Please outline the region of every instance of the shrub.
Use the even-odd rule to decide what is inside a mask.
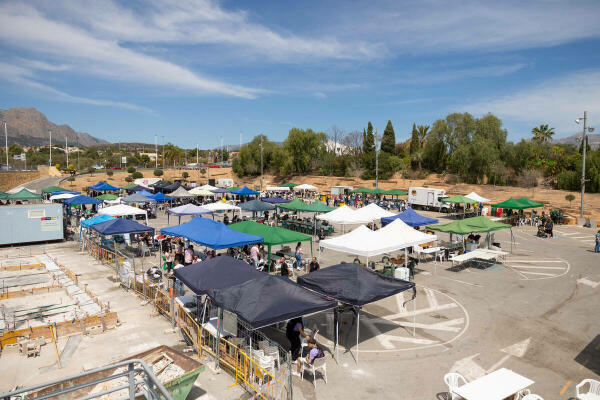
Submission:
[[[113,172],[112,170],[109,170],[106,172],[107,176],[112,177],[114,173]]]
[[[133,182],[133,178],[131,176],[127,176],[125,179],[125,181],[129,183]]]
[[[182,173],[182,176],[185,181],[189,176],[189,173],[185,171]]]
[[[130,166],[129,168],[128,166],[127,172],[131,174],[135,172],[136,172],[136,168],[132,166]]]
[[[161,169],[155,169],[154,172],[154,176],[159,177],[163,175],[163,170]]]
[[[143,178],[143,174],[140,172],[136,172],[138,171],[134,172],[130,175],[133,178],[131,179],[136,179]]]
[[[94,170],[94,168],[90,167],[88,167],[87,172],[91,175],[89,176],[93,176]]]
[[[564,190],[575,190],[579,189],[581,184],[580,177],[579,173],[575,171],[565,171],[557,175],[556,180],[557,188]]]
[[[534,169],[525,169],[517,179],[519,186],[524,187],[536,187],[538,184],[538,179],[540,176],[540,172]]]
[[[572,202],[575,198],[576,197],[572,194],[567,194],[565,197],[566,200],[569,201],[570,205],[570,207]]]

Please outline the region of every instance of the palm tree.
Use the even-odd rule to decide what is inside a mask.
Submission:
[[[538,141],[539,142],[546,142],[551,140],[555,132],[554,131],[555,128],[549,128],[549,125],[543,125],[543,124],[538,127],[533,128],[531,132],[534,136],[534,140]]]
[[[429,130],[430,126],[420,125],[418,127],[417,125],[417,130],[420,147],[422,149],[424,145],[426,137],[429,132]]]

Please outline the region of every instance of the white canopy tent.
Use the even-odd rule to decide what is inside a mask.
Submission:
[[[148,188],[152,187],[149,185],[152,185],[162,180],[161,178],[138,178],[133,181],[134,184]]]
[[[121,201],[122,197],[118,197],[117,199],[113,200],[104,200],[104,203],[110,206],[121,204]]]
[[[36,191],[34,190],[28,189],[23,186],[18,186],[20,187],[17,187],[7,191],[6,193],[11,194],[15,194],[23,190],[23,189],[31,193],[34,193],[35,195]]]
[[[365,256],[367,258],[397,250],[402,248],[399,240],[389,235],[385,236],[380,235],[370,229],[366,225],[362,225],[349,233],[328,239],[321,240],[318,247],[346,253],[354,254],[360,256]]]
[[[119,217],[135,215],[144,215],[146,220],[146,226],[148,222],[147,211],[131,206],[123,204],[119,204],[111,207],[100,208],[98,212],[99,214],[103,214],[110,215],[114,217]]]
[[[472,192],[465,196],[466,197],[480,203],[489,203],[490,201],[490,199],[485,198],[481,196],[474,192]]]
[[[175,198],[192,198],[195,196],[189,192],[182,187],[179,187],[173,192],[167,195],[168,197]]]
[[[406,248],[426,243],[437,241],[437,236],[424,233],[409,226],[400,219],[397,219],[389,224],[375,232],[375,233],[384,237],[392,237],[397,238],[403,242],[401,248]]]
[[[278,192],[286,192],[291,190],[289,189],[291,188],[287,187],[268,186],[267,185],[266,190],[267,192],[271,191]]]
[[[297,190],[302,190],[307,191],[305,190],[312,191],[316,191],[317,189],[318,188],[314,186],[309,184],[301,184],[296,186],[292,189]]]
[[[210,191],[217,190],[218,188],[214,186],[207,184],[200,186],[193,189],[192,190],[197,189],[201,189]],[[193,191],[189,191],[191,192]]]
[[[71,198],[77,196],[79,196],[79,194],[63,193],[64,194],[52,195],[49,199],[50,201],[59,200],[63,200]]]
[[[370,221],[368,222],[373,222],[382,218],[387,217],[395,216],[396,214],[383,209],[376,204],[372,203],[364,207],[357,209],[354,213],[354,217],[358,219],[364,219]]]
[[[219,201],[218,202],[207,204],[202,205],[202,208],[207,209],[214,212],[217,211],[239,211],[241,216],[241,208],[237,206],[227,203]]]
[[[316,216],[316,218],[321,220],[326,221],[332,224],[346,225],[355,224],[364,224],[369,223],[373,220],[364,217],[356,216],[356,211],[346,205],[342,205],[334,210],[327,213],[321,214]]]
[[[189,193],[190,194],[197,196],[214,196],[216,195],[209,190],[211,189],[206,189],[202,187],[197,187],[190,190]],[[203,185],[206,186],[211,186],[209,185]],[[217,189],[213,189],[211,190],[215,190]]]

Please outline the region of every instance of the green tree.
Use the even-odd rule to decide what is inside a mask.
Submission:
[[[159,177],[163,175],[163,170],[161,169],[155,169],[154,172],[154,176]]]
[[[394,130],[390,119],[388,122],[384,131],[381,143],[381,151],[394,155],[396,152],[396,142]]]
[[[241,148],[238,155],[233,161],[232,165],[234,173],[240,176],[253,176],[260,175],[261,141],[262,139],[263,155],[263,168],[266,170],[273,168],[273,169],[279,169],[279,164],[276,165],[275,158],[276,153],[280,153],[282,150],[280,146],[268,140],[268,138],[264,135],[256,135],[252,141]]]
[[[296,128],[292,128],[289,133],[283,147],[283,156],[280,161],[281,164],[279,170],[281,174],[286,175],[293,173],[307,173],[315,170],[320,167],[323,156],[326,152],[325,143],[327,139],[326,134],[321,132],[317,133],[310,129],[305,130]]]
[[[182,174],[182,178],[183,178],[185,182],[189,176],[189,173],[186,171],[185,170]]]
[[[416,124],[414,123],[413,122],[413,127],[412,129],[410,143],[409,152],[410,156],[419,151],[419,139],[418,132],[416,128]]]
[[[108,177],[112,177],[113,175],[114,174],[112,170],[108,170],[106,173]]]
[[[417,127],[418,147],[420,152],[424,146],[425,142],[427,135],[428,135],[430,126],[426,125],[418,125]]]
[[[130,176],[134,179],[138,179],[143,178],[143,174],[141,172],[137,171],[135,172],[133,172]]]
[[[130,174],[135,172],[136,170],[136,168],[132,166],[131,166],[127,168],[127,172],[130,173]]]
[[[127,176],[125,179],[125,181],[129,183],[133,182],[133,178],[131,176]]]
[[[554,134],[554,128],[549,128],[549,125],[546,125],[542,124],[538,127],[533,128],[531,132],[534,136],[534,140],[538,142],[544,143],[545,142],[551,141],[552,137]]]
[[[569,201],[570,205],[570,208],[572,202],[575,198],[576,197],[572,194],[567,194],[565,197],[566,200]]]
[[[375,147],[375,138],[372,123],[369,121],[366,132],[364,137],[362,161],[363,175],[364,179],[371,179],[370,177],[375,175],[375,166],[376,162]]]
[[[140,161],[146,168],[149,163],[150,163],[150,159],[148,155],[146,154],[144,154],[140,156]]]

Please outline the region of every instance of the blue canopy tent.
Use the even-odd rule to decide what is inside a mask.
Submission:
[[[52,195],[68,194],[72,194],[79,195],[82,193],[78,191],[65,190],[61,190],[63,191],[58,191],[52,192]]]
[[[80,237],[83,227],[88,228],[92,226],[93,225],[111,220],[115,219],[115,217],[109,215],[103,214],[101,214],[94,217],[87,219],[81,221],[80,226]]]
[[[243,196],[252,195],[257,195],[260,193],[258,192],[250,189],[246,186],[245,186],[240,189],[230,192],[235,195],[245,195]]]
[[[272,204],[280,204],[289,203],[291,200],[284,199],[280,197],[276,196],[272,197],[261,198],[261,201]]]
[[[142,190],[137,193],[143,196],[150,197],[154,195],[154,194],[145,189]]]
[[[407,210],[401,213],[391,217],[385,217],[381,219],[383,225],[390,223],[397,219],[401,220],[411,227],[415,227],[434,224],[436,224],[440,221],[438,219],[426,217],[421,215],[416,212],[411,208],[408,208]]]
[[[157,201],[158,202],[170,201],[173,200],[173,199],[166,196],[161,192],[157,192],[156,194],[146,195],[146,197],[148,197]]]
[[[63,204],[71,206],[77,205],[92,204],[101,204],[102,202],[94,198],[84,195],[79,195],[68,199],[64,199]]]
[[[88,188],[93,190],[100,191],[120,191],[121,189],[117,187],[111,185],[106,182],[99,181],[96,185],[93,185]]]
[[[226,189],[222,188],[216,188],[218,189],[210,190],[212,193],[219,194],[229,193],[231,192]]]
[[[111,220],[110,220],[96,224],[91,226],[91,228],[99,233],[104,236],[109,235],[129,234],[133,233],[154,232],[154,228],[139,223],[135,221],[124,218],[116,218]]]
[[[214,249],[223,249],[242,246],[248,244],[259,243],[263,241],[263,237],[238,232],[231,229],[221,222],[215,221],[207,218],[195,217],[190,221],[180,225],[170,227],[162,228],[160,233],[173,236],[180,236],[199,244]]]
[[[167,211],[168,221],[169,224],[170,214],[176,215],[179,217],[178,224],[182,223],[181,222],[181,216],[185,216],[189,215],[196,216],[207,214],[213,214],[213,211],[189,203],[178,207],[172,208]]]

